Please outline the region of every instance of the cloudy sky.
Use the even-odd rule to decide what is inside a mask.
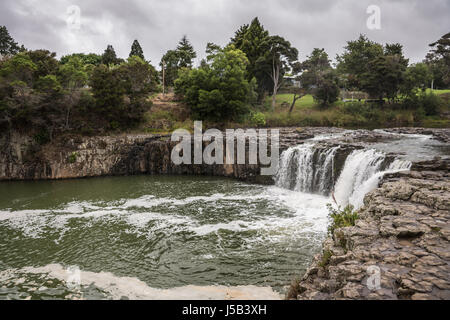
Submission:
[[[163,53],[176,47],[178,41],[185,33],[193,44],[199,56],[198,60],[203,57],[206,43],[210,41],[224,46],[241,24],[249,23],[256,15],[270,33],[283,36],[298,48],[302,59],[316,47],[325,48],[333,59],[341,51],[347,40],[355,39],[361,33],[378,42],[399,42],[403,44],[407,56],[413,62],[421,61],[429,49],[427,45],[450,31],[450,0],[243,0],[96,0],[0,0],[0,25],[6,25],[15,40],[30,49],[44,48],[57,52],[58,56],[74,52],[89,52],[102,53],[108,44],[112,44],[120,57],[128,57],[132,41],[138,38],[147,59],[157,66]],[[367,27],[368,14],[367,9],[371,4],[380,7],[381,28],[372,30]]]

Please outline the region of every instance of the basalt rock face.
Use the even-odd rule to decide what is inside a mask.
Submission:
[[[443,142],[448,143],[450,142],[450,130],[442,128],[442,129],[435,128],[431,129],[425,128],[417,128],[406,127],[402,128],[397,128],[385,129],[385,131],[392,132],[392,133],[411,134],[431,135],[432,136],[436,139]]]
[[[268,184],[273,183],[272,176],[260,176],[261,165],[257,164],[226,164],[209,165],[203,164],[174,165],[170,158],[172,149],[178,143],[170,141],[170,136],[152,135],[128,135],[96,137],[77,137],[62,139],[54,143],[42,147],[36,144],[32,137],[15,133],[0,137],[0,180],[26,180],[79,178],[112,175],[159,174],[188,174],[222,176],[235,178],[251,182],[255,182]],[[310,130],[280,129],[280,152],[292,145],[299,144],[325,129],[314,128]],[[246,159],[248,159],[248,142],[246,148]],[[340,131],[340,129],[326,129],[327,131],[331,130]]]
[[[322,253],[315,256],[311,265],[301,280],[292,284],[287,298],[292,299],[450,299],[450,187],[449,160],[441,160],[438,166],[425,162],[413,165],[413,171],[385,175],[380,183],[380,187],[367,195],[355,226],[337,229],[324,243]]]
[[[127,136],[82,138],[68,139],[63,145],[53,146],[47,146],[35,153],[35,148],[29,139],[15,139],[3,149],[0,161],[0,180],[22,180],[78,178],[113,175],[160,174],[186,174],[209,175],[232,177],[249,181],[268,182],[267,178],[259,177],[260,165],[174,165],[171,159],[171,150],[178,143],[170,141],[170,137],[154,135],[125,135]]]

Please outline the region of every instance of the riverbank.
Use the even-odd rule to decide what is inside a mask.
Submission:
[[[450,187],[449,160],[437,160],[414,164],[411,171],[385,175],[379,188],[367,195],[355,226],[338,229],[324,241],[322,252],[314,257],[313,262],[301,280],[293,282],[287,295],[288,299],[410,299],[416,300],[427,299],[450,299]]]

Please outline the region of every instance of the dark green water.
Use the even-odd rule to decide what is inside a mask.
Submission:
[[[268,298],[272,289],[281,294],[292,278],[305,270],[314,254],[319,250],[326,231],[327,215],[325,206],[329,199],[320,196],[295,192],[274,187],[250,185],[227,179],[206,177],[136,176],[59,181],[17,182],[0,183],[0,298],[139,298],[181,297],[185,294],[191,297],[211,297],[216,293],[206,292],[214,288],[244,286],[271,287],[265,291]],[[74,289],[67,284],[73,271],[67,271],[70,265],[80,269],[81,285]]]

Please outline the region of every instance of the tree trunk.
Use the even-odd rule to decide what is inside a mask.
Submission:
[[[297,100],[302,98],[305,94],[301,94],[297,95],[295,92],[294,95],[292,103],[289,110],[289,115],[293,111],[295,104]]]
[[[274,85],[273,89],[272,102],[272,110],[275,110],[276,102],[276,97],[279,86],[279,84],[280,66],[276,63],[274,58],[273,60],[272,78]]]
[[[274,86],[274,91],[272,97],[272,110],[275,110],[276,102],[276,97],[277,91],[275,87]]]

